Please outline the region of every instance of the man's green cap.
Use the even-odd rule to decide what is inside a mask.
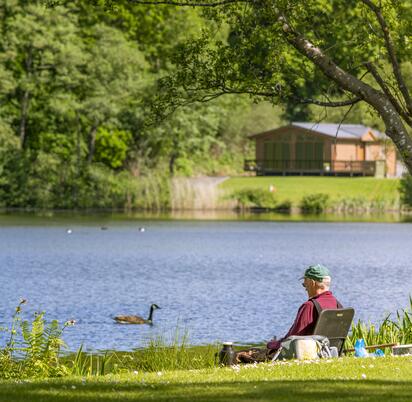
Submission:
[[[316,265],[309,266],[305,271],[304,276],[300,279],[308,278],[320,282],[326,277],[330,277],[330,274],[328,269],[324,266],[320,264],[316,264]]]

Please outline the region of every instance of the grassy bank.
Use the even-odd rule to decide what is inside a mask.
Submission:
[[[228,368],[217,368],[200,370],[172,371],[152,373],[137,372],[99,377],[68,377],[61,379],[23,381],[1,381],[0,386],[0,400],[5,401],[57,402],[70,401],[194,401],[231,401],[235,400],[248,401],[337,401],[404,401],[409,400],[412,392],[412,357],[400,357],[368,358],[364,359],[346,358],[313,362],[282,362],[274,365],[266,364]]]
[[[399,208],[399,179],[385,179],[345,177],[290,177],[274,176],[270,177],[234,177],[227,180],[220,185],[227,196],[243,189],[257,189],[269,191],[271,185],[276,199],[280,204],[290,200],[293,207],[297,207],[304,196],[320,193],[328,195],[331,206],[340,206],[344,205],[355,208],[366,204],[379,206]]]
[[[253,401],[314,401],[323,400],[368,401],[407,400],[412,390],[412,356],[370,358],[357,358],[350,356],[337,359],[324,359],[313,361],[288,361],[218,368],[214,356],[220,345],[189,346],[187,333],[177,330],[171,339],[163,337],[152,339],[144,349],[128,352],[111,352],[95,355],[83,353],[81,347],[77,353],[59,357],[62,341],[61,336],[66,327],[75,324],[71,320],[60,327],[56,321],[46,323],[43,314],[38,314],[31,323],[19,320],[21,311],[27,300],[21,300],[15,311],[12,328],[5,331],[10,333],[9,341],[0,354],[0,401],[58,401],[149,401],[230,401],[234,400]],[[353,346],[355,340],[362,338],[369,344],[395,342],[412,343],[411,312],[409,308],[397,312],[393,320],[388,316],[379,328],[359,322],[353,325],[346,346]],[[14,337],[21,331],[23,340]]]

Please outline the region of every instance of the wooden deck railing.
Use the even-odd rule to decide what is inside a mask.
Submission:
[[[302,160],[265,160],[247,159],[244,163],[244,171],[254,171],[258,174],[312,174],[335,175],[339,174],[372,176],[375,175],[376,167],[376,161],[346,161],[340,160],[336,161]]]

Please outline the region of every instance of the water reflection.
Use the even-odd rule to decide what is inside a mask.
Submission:
[[[91,211],[83,212],[61,211],[3,211],[0,211],[0,225],[14,224],[30,225],[43,224],[45,218],[51,224],[69,221],[77,222],[80,224],[87,222],[91,223],[96,222],[139,220],[192,220],[267,221],[279,221],[328,222],[412,222],[412,213],[396,211],[390,212],[331,213],[314,215],[297,213],[285,213],[258,211],[214,210],[203,210],[142,212]]]

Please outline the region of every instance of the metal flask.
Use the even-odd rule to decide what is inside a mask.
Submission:
[[[220,350],[219,355],[219,361],[220,365],[229,366],[235,364],[236,353],[235,352],[233,348],[233,343],[231,342],[224,342],[223,344],[223,348]]]

